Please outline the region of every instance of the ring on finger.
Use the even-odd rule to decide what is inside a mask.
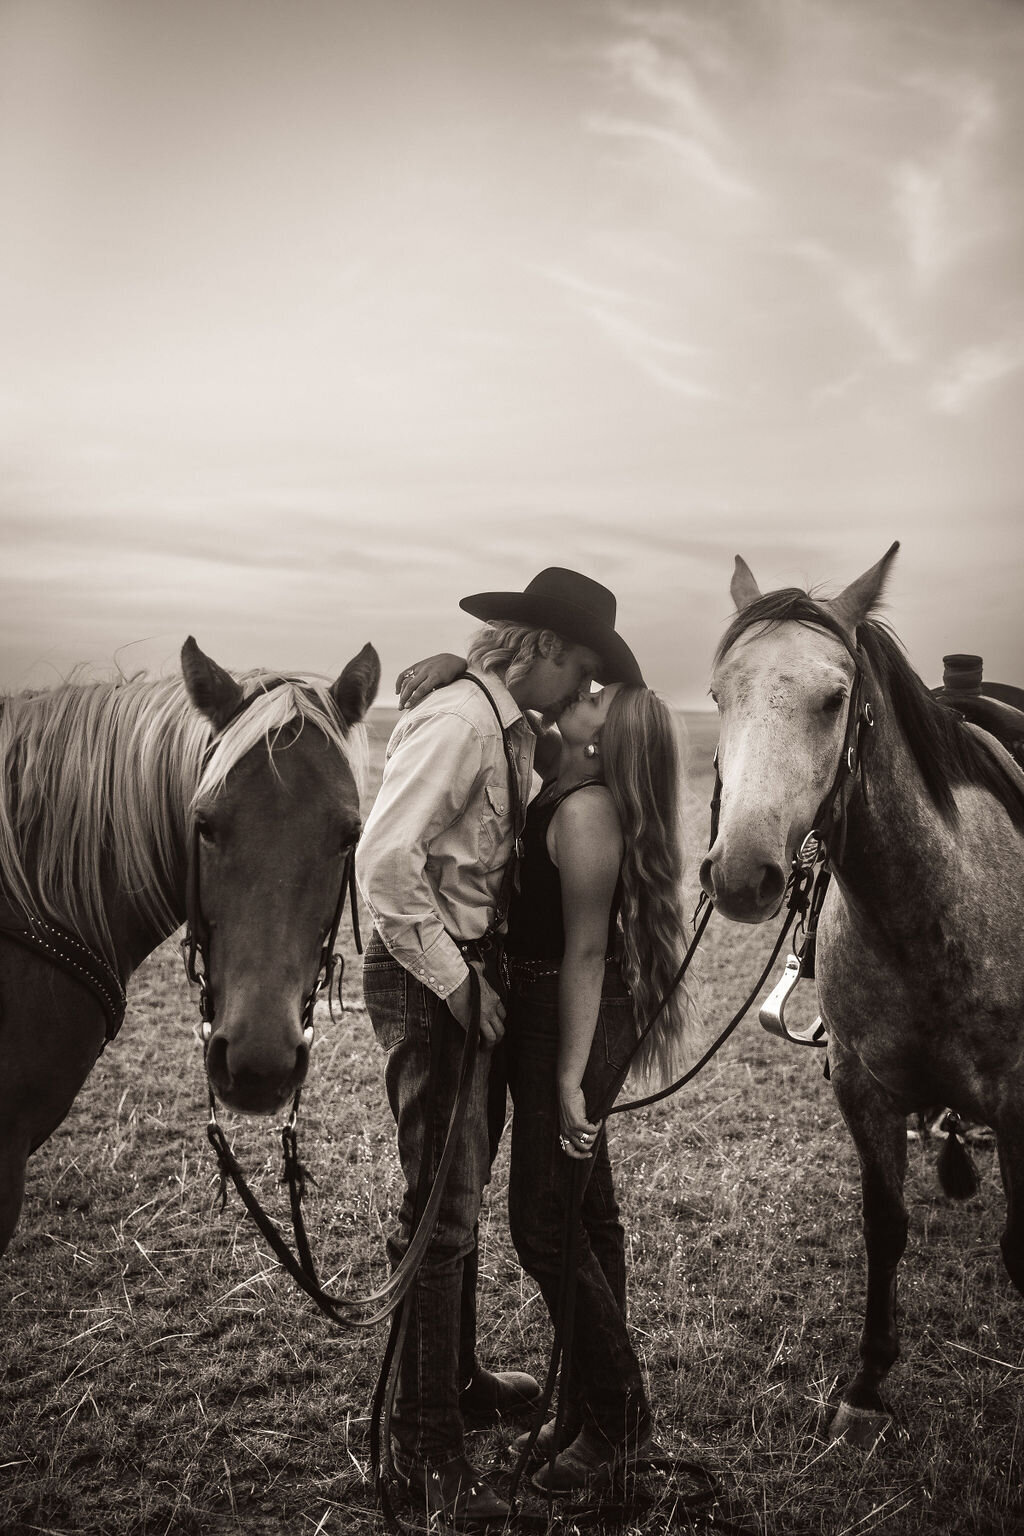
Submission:
[[[567,1137],[563,1135],[559,1135],[559,1142],[563,1152],[569,1152],[571,1149],[571,1145]]]

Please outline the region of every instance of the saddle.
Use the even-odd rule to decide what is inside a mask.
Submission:
[[[1024,689],[1001,683],[982,682],[982,658],[973,655],[955,654],[943,658],[944,669],[942,686],[932,690],[933,697],[944,706],[954,711],[960,718],[993,736],[1014,760],[1019,767],[1024,768]]]

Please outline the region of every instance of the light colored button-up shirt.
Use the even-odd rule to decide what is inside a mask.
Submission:
[[[514,835],[509,765],[495,713],[479,687],[464,679],[437,691],[400,718],[387,747],[382,784],[359,841],[356,863],[358,885],[382,940],[394,958],[440,997],[447,997],[464,981],[469,969],[454,939],[479,939],[493,920]],[[510,694],[496,674],[480,672],[514,744],[518,764],[521,801],[525,808],[531,783],[536,737]]]

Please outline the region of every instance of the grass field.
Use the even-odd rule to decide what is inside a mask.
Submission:
[[[856,1160],[815,1052],[786,1046],[761,1032],[753,1014],[688,1090],[659,1107],[615,1121],[611,1133],[629,1242],[632,1322],[665,1448],[707,1467],[720,1489],[718,1512],[758,1536],[868,1536],[1003,1536],[1024,1531],[1021,1310],[997,1252],[1004,1205],[992,1147],[978,1147],[981,1192],[964,1206],[943,1199],[934,1176],[935,1144],[913,1144],[906,1190],[913,1224],[901,1281],[903,1356],[889,1383],[894,1428],[869,1457],[823,1440],[829,1402],[855,1357],[864,1288]],[[0,1269],[0,1532],[111,1536],[146,1533],[359,1535],[380,1530],[368,1484],[367,1406],[384,1334],[353,1337],[327,1325],[277,1269],[233,1198],[222,1211],[205,1131],[206,1099],[195,1013],[174,943],[165,944],[137,974],[122,1035],[97,1067],[64,1125],[31,1161],[24,1217]],[[316,1180],[307,1216],[325,1270],[341,1288],[383,1277],[383,1242],[399,1192],[379,1058],[360,1001],[358,962],[347,934],[346,1015],[333,1022],[324,1009],[301,1121],[302,1149]],[[506,1232],[504,1151],[482,1213],[481,1345],[487,1362],[543,1371],[550,1330],[533,1286],[520,1275]],[[748,990],[773,934],[712,920],[701,961],[708,1015],[723,1024]],[[276,1133],[269,1123],[224,1119],[267,1204],[281,1210]],[[691,1529],[671,1490],[650,1478],[634,1513],[607,1527],[627,1533]],[[706,806],[713,720],[691,721],[694,792]],[[501,1479],[512,1467],[501,1435],[475,1436],[472,1455]],[[377,767],[389,719],[382,711],[373,730]]]

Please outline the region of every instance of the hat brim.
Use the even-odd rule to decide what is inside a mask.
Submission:
[[[567,640],[587,646],[600,657],[600,668],[594,679],[602,685],[614,682],[643,685],[644,681],[641,670],[630,648],[615,630],[586,610],[559,599],[529,593],[492,592],[471,595],[461,600],[459,606],[473,616],[486,622],[498,620],[526,625],[532,628],[552,630]]]

